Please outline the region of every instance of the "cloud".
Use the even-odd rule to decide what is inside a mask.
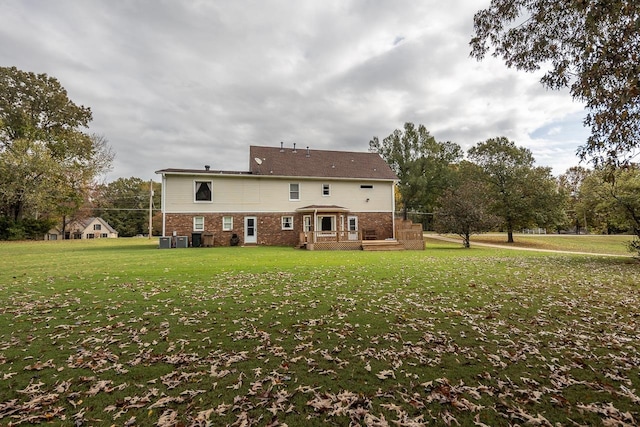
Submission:
[[[425,125],[437,139],[457,142],[466,149],[479,141],[502,135],[532,149],[539,163],[551,165],[558,157],[577,164],[574,152],[583,134],[568,124],[580,121],[581,106],[574,103],[566,92],[549,92],[538,83],[539,76],[510,70],[492,57],[480,63],[468,57],[473,14],[489,2],[476,0],[383,2],[375,0],[281,1],[135,1],[131,2],[7,0],[0,21],[0,54],[6,65],[36,72],[45,72],[59,79],[75,102],[91,107],[94,117],[90,131],[104,135],[117,153],[114,170],[107,179],[134,176],[159,179],[153,172],[166,167],[200,167],[206,163],[217,169],[247,170],[249,145],[279,145],[280,141],[304,147],[365,151],[372,136],[383,138],[408,121]],[[568,130],[552,136],[546,127],[554,124]]]

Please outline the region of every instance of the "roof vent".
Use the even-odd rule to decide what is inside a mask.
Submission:
[[[296,147],[296,143],[294,143],[293,146],[293,153],[297,153]]]
[[[281,140],[281,143],[280,152],[284,152],[284,148],[283,146],[284,144]]]
[[[310,157],[310,150],[308,146],[306,148],[306,157]]]
[[[209,171],[210,169],[210,165],[205,165],[204,167],[206,171]]]

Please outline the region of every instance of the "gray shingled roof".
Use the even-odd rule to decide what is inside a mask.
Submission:
[[[252,174],[259,175],[266,175],[300,177],[354,178],[363,179],[398,180],[397,176],[377,153],[316,150],[304,148],[300,149],[259,146],[250,146],[250,169]]]

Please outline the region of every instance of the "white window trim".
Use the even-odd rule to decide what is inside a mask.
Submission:
[[[300,183],[289,183],[289,201],[299,201],[300,199],[301,187]],[[291,197],[292,189],[291,185],[297,185],[298,189],[297,191],[298,195],[298,197],[294,199],[294,198]]]
[[[347,219],[347,230],[351,232],[359,231],[358,230],[358,217],[356,216],[348,216]],[[351,222],[353,221],[354,228],[351,227]]]
[[[304,215],[303,220],[303,230],[304,232],[308,232],[312,231],[312,219],[311,215]]]
[[[294,217],[292,216],[282,216],[281,219],[281,224],[282,230],[293,230],[294,228]],[[289,222],[289,226],[287,228],[285,219],[289,219],[288,224]]]
[[[204,231],[205,227],[205,220],[203,216],[197,216],[193,218],[193,230],[196,231]],[[199,218],[202,221],[201,228],[198,228],[198,227],[197,223]]]
[[[233,217],[231,216],[223,216],[222,219],[222,230],[225,231],[233,231]],[[229,218],[230,219],[230,223],[228,227],[225,226],[225,218]]]
[[[331,195],[331,184],[325,183],[323,183],[321,187],[322,196],[325,197],[330,197]],[[327,189],[327,194],[325,194],[325,185]]]
[[[211,180],[194,180],[193,183],[193,199],[194,203],[213,203],[213,181]],[[196,198],[197,188],[197,184],[202,182],[203,183],[209,183],[209,187],[211,192],[211,200],[197,200]]]
[[[337,220],[336,215],[318,215],[317,218],[317,225],[316,223],[317,228],[316,229],[319,233],[324,234],[329,233],[334,235],[337,230],[337,226],[336,222]],[[322,219],[324,218],[327,217],[331,218],[331,226],[332,230],[322,230]]]

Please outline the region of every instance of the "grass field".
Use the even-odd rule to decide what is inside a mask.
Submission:
[[[563,235],[551,234],[546,235],[524,234],[515,234],[513,246],[517,247],[550,250],[560,250],[623,255],[631,255],[627,248],[627,242],[633,240],[634,236],[630,235],[575,235],[567,234]],[[507,237],[506,234],[490,234],[473,235],[471,239],[471,243],[491,243],[506,244]]]
[[[553,254],[476,247],[466,250],[453,243],[429,243],[426,251],[386,252],[314,252],[282,248],[217,248],[157,250],[157,240],[122,239],[94,241],[0,243],[0,424],[121,425],[413,426],[432,425],[634,425],[640,423],[640,264],[632,258]]]

